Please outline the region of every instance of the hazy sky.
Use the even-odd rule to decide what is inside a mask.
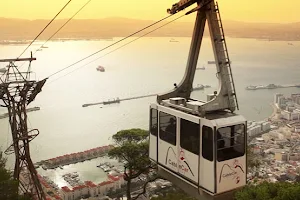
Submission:
[[[298,13],[300,6],[300,0],[289,0],[288,2],[283,0],[219,0],[222,18],[228,20],[232,20],[252,22],[277,22],[284,23],[300,21],[300,17]],[[174,3],[178,2],[178,0],[92,0],[89,5],[84,8],[76,17],[78,19],[116,17],[116,16],[120,17],[157,20],[167,15],[166,10],[168,8]],[[48,19],[53,17],[63,6],[69,0],[0,0],[0,17],[13,18],[38,19]],[[68,18],[80,8],[87,0],[72,0],[68,7],[61,14],[59,18]],[[189,21],[195,18],[187,17],[182,19],[185,21]]]

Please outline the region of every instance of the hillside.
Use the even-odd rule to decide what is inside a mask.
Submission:
[[[86,20],[78,19],[74,19],[55,36],[55,38],[93,39],[109,38],[114,37],[123,37],[152,23],[154,21],[120,18],[107,18],[103,19],[90,19]],[[279,24],[271,23],[250,23],[234,21],[223,21],[226,36],[232,37],[249,38],[269,39],[274,40],[300,40],[300,23]],[[29,40],[35,37],[40,31],[50,20],[26,20],[20,19],[0,18],[0,40]],[[192,32],[194,22],[175,22],[153,33],[148,36],[155,37],[190,37]],[[40,39],[46,39],[60,27],[66,20],[57,20],[41,35]]]

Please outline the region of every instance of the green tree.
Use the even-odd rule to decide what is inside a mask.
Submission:
[[[124,162],[124,179],[127,183],[126,192],[127,200],[136,199],[139,195],[133,198],[131,196],[131,187],[132,179],[138,178],[141,174],[149,174],[149,170],[156,168],[153,164],[149,159],[149,144],[148,135],[149,137],[148,131],[140,129],[130,129],[126,130],[122,130],[118,132],[114,135],[112,137],[114,141],[116,146],[107,153],[111,158],[115,158],[119,160]],[[142,193],[145,193],[146,189],[146,185],[145,183]],[[148,182],[157,179],[152,177]]]
[[[10,172],[5,168],[6,162],[6,158],[4,158],[2,152],[0,152],[0,199],[7,200],[13,200],[18,199],[18,182],[13,179],[12,176],[11,172]]]
[[[5,168],[7,159],[3,157],[3,154],[0,150],[0,199],[3,200],[30,200],[30,198],[29,197],[21,196],[18,195],[18,181],[14,180],[11,172]]]
[[[258,185],[249,185],[247,186],[243,189],[235,194],[235,199],[238,200],[300,200],[300,183],[299,183],[278,182],[274,183],[264,182]]]

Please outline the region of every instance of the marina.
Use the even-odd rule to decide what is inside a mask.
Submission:
[[[43,160],[37,163],[35,163],[35,167],[38,168],[40,165],[44,170],[58,168],[63,169],[63,166],[73,164],[80,162],[85,162],[83,161],[94,159],[103,156],[105,156],[109,150],[113,148],[113,145],[107,145],[109,146],[104,146],[91,149],[81,152],[68,154],[45,160]]]

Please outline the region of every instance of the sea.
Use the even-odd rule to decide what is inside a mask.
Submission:
[[[149,105],[156,101],[156,97],[151,97],[122,102],[118,104],[82,107],[83,104],[99,102],[111,99],[163,93],[173,89],[173,84],[181,81],[184,74],[190,47],[191,38],[173,38],[176,42],[170,42],[171,38],[165,37],[143,38],[123,47],[127,40],[89,57],[87,57],[122,38],[115,38],[111,40],[85,40],[49,41],[41,51],[36,51],[45,41],[36,41],[22,57],[29,57],[32,50],[37,60],[31,63],[32,78],[39,80],[49,77],[42,91],[28,107],[40,106],[41,110],[28,113],[28,128],[39,130],[39,135],[30,143],[31,159],[35,162],[74,152],[78,152],[112,143],[111,136],[123,129],[137,128],[148,129],[149,117]],[[250,85],[279,84],[300,84],[300,41],[273,41],[239,38],[227,38],[227,44],[236,88],[239,107],[238,113],[242,114],[249,120],[265,120],[273,111],[271,105],[275,93],[282,93],[288,96],[293,93],[300,93],[300,88],[284,88],[268,90],[246,90],[245,87]],[[213,87],[193,92],[191,97],[206,100],[206,95],[218,90],[218,84],[215,65],[206,63],[214,59],[210,38],[203,38],[202,45],[198,61],[198,67],[205,67],[205,70],[197,70],[195,75],[194,86],[198,84],[209,85]],[[60,175],[69,172],[78,171],[84,179],[99,182],[105,179],[104,172],[95,166],[101,162],[97,159],[78,164],[66,166],[62,169],[51,170],[44,173],[53,178],[60,186],[64,185]],[[8,119],[0,119],[0,147],[3,152],[11,144],[12,140]],[[27,45],[0,45],[0,55],[1,59],[18,57]],[[29,63],[16,62],[20,70],[27,70]],[[9,155],[7,165],[13,168],[14,160],[14,155]],[[95,69],[100,65],[105,68],[105,72],[100,72]],[[6,113],[6,108],[0,108],[0,113]],[[79,63],[73,64],[86,57],[88,58]],[[5,63],[0,63],[0,68],[5,67]],[[65,68],[65,70],[51,76],[53,74]]]

